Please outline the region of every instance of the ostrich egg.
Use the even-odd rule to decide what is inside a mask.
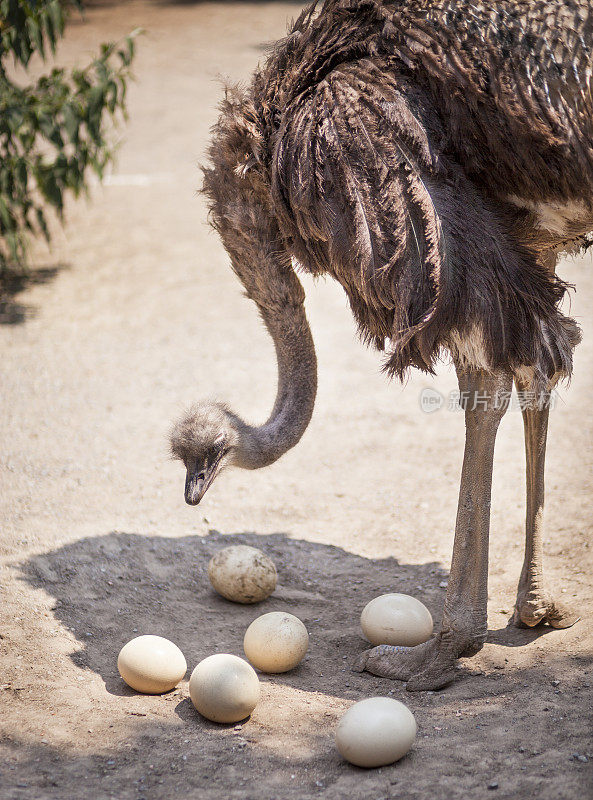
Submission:
[[[117,663],[118,669],[123,680],[132,688],[140,692],[150,694],[159,694],[169,691],[175,687],[183,677],[187,669],[186,659],[180,649],[172,642],[163,637],[152,635],[142,635],[131,640],[120,651]]]
[[[245,604],[257,603],[267,598],[275,590],[277,578],[276,568],[272,560],[259,549],[244,545],[237,545],[224,548],[215,554],[209,562],[208,573],[211,584],[217,593],[229,600]]]
[[[413,745],[416,735],[416,724],[413,714],[404,704],[394,699],[385,697],[373,697],[358,702],[349,708],[342,717],[336,730],[335,737],[337,748],[344,759],[357,766],[369,768],[378,767],[393,763],[403,757]]]
[[[273,673],[281,673],[292,669],[298,665],[307,652],[309,636],[306,628],[302,621],[295,616],[285,612],[270,612],[259,617],[251,623],[245,634],[243,647],[245,654],[252,665],[264,672]]]
[[[396,593],[392,593],[379,596],[370,601],[365,607],[361,615],[361,625],[364,636],[374,645],[386,644],[398,646],[414,646],[429,640],[433,630],[433,621],[430,613],[426,607],[417,599],[408,595]]]
[[[192,672],[189,683],[190,698],[197,711],[203,716],[212,721],[222,723],[238,722],[249,716],[260,699],[260,687],[259,680],[253,668],[243,659],[231,654],[214,654],[201,661]]]

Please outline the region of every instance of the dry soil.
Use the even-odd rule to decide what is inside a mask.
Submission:
[[[219,76],[244,80],[299,7],[289,3],[130,3],[92,7],[83,24],[73,24],[59,53],[60,64],[83,63],[102,41],[143,26],[117,169],[90,202],[70,205],[66,234],[58,234],[51,254],[37,247],[32,280],[2,302],[0,389],[1,564],[0,651],[0,796],[2,800],[220,798],[255,800],[418,798],[422,800],[489,797],[579,800],[593,790],[591,580],[593,273],[590,258],[566,261],[559,272],[578,287],[571,309],[584,328],[571,387],[563,387],[552,416],[547,473],[547,574],[558,595],[581,609],[583,620],[567,631],[507,629],[523,553],[524,467],[521,414],[511,411],[503,422],[497,447],[493,500],[488,643],[478,656],[462,662],[457,681],[443,692],[411,694],[399,683],[350,672],[350,665],[365,645],[357,621],[365,603],[378,594],[394,590],[416,595],[439,621],[450,557],[463,438],[463,417],[446,406],[431,415],[420,410],[420,391],[430,385],[448,398],[456,383],[446,364],[434,380],[415,374],[405,387],[389,385],[380,372],[380,358],[359,344],[342,292],[335,284],[305,282],[320,364],[320,390],[314,419],[300,446],[266,471],[229,473],[218,481],[197,509],[183,504],[183,469],[167,459],[166,432],[177,412],[195,397],[220,396],[253,420],[266,418],[276,387],[273,349],[251,304],[242,295],[218,239],[206,226],[198,171],[221,92]],[[116,670],[116,656],[123,643],[141,632],[165,635],[181,646],[191,667],[214,651],[242,654],[242,633],[258,613],[286,609],[306,622],[311,638],[309,653],[298,669],[279,677],[262,675],[262,700],[250,719],[237,727],[206,722],[191,707],[186,677],[177,690],[163,697],[142,696],[125,687]],[[355,701],[379,693],[403,700],[417,717],[419,734],[413,751],[397,765],[365,772],[341,761],[332,738],[339,715]],[[280,584],[273,597],[256,607],[233,605],[214,594],[207,581],[207,561],[217,549],[239,541],[262,548],[276,562]]]

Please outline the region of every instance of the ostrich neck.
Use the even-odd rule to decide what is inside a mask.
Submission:
[[[263,308],[258,304],[265,324],[274,341],[278,367],[278,389],[273,409],[267,421],[260,427],[250,426],[236,416],[234,420],[239,432],[239,441],[234,460],[236,466],[248,469],[256,469],[271,464],[296,445],[306,430],[313,412],[317,386],[317,367],[315,350],[310,330],[302,303],[291,302],[280,308]],[[293,273],[292,278],[299,283]]]

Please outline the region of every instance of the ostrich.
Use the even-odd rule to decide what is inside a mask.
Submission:
[[[257,428],[220,403],[199,403],[171,429],[171,449],[186,467],[185,500],[194,506],[226,465],[252,470],[271,464],[300,440],[311,418],[316,391],[316,356],[295,267],[314,275],[330,274],[344,287],[362,339],[385,353],[385,373],[402,378],[412,366],[431,373],[438,359],[448,354],[455,366],[465,413],[466,438],[451,568],[440,632],[426,643],[410,648],[379,646],[362,653],[354,669],[405,681],[409,690],[440,689],[454,678],[457,657],[477,654],[486,638],[489,517],[494,444],[513,383],[531,399],[523,410],[527,468],[526,552],[512,621],[519,626],[569,627],[578,617],[551,597],[542,574],[544,468],[550,392],[556,382],[571,375],[573,349],[579,341],[578,325],[558,309],[567,285],[554,274],[558,253],[586,246],[593,223],[592,58],[593,10],[584,0],[328,0],[305,9],[286,38],[277,43],[246,88],[227,88],[203,180],[212,218],[248,297],[254,301],[276,347],[279,390],[269,419]]]

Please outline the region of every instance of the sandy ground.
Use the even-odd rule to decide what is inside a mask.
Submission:
[[[1,306],[0,419],[1,560],[0,653],[0,798],[174,798],[373,798],[584,798],[593,787],[591,581],[593,272],[589,258],[562,264],[561,275],[579,286],[571,307],[585,329],[572,385],[563,389],[552,419],[548,464],[547,573],[558,594],[580,608],[584,619],[569,631],[506,629],[522,557],[524,502],[521,415],[511,411],[503,422],[497,448],[493,505],[488,643],[479,655],[462,663],[457,682],[440,693],[407,694],[402,684],[350,672],[349,665],[365,646],[357,621],[367,600],[394,589],[420,597],[439,621],[450,556],[463,437],[463,417],[445,408],[429,416],[419,409],[419,392],[428,385],[448,395],[456,381],[446,365],[434,381],[416,374],[403,389],[381,377],[379,357],[361,347],[339,286],[306,282],[308,308],[320,360],[320,390],[314,419],[300,446],[262,473],[230,473],[220,479],[197,510],[183,504],[183,469],[167,458],[166,435],[170,422],[187,402],[206,395],[226,399],[253,420],[266,418],[276,390],[273,350],[251,304],[244,300],[217,237],[206,227],[197,171],[220,92],[217,75],[243,80],[300,7],[284,3],[133,3],[90,10],[86,24],[73,25],[59,55],[61,64],[83,62],[102,40],[144,27],[117,171],[107,185],[69,210],[69,225],[49,255],[40,247],[35,256],[37,279]],[[141,632],[165,635],[182,647],[190,667],[214,651],[242,654],[242,632],[258,614],[284,608],[303,619],[312,635],[309,653],[297,670],[279,677],[262,676],[262,701],[248,721],[237,727],[206,722],[190,706],[187,682],[163,698],[138,695],[122,684],[115,659],[123,643]],[[363,771],[341,762],[332,740],[338,716],[354,701],[379,693],[402,699],[415,714],[420,731],[413,751],[397,765]],[[258,607],[238,607],[214,595],[206,576],[207,559],[219,548],[236,541],[256,545],[276,560],[280,584],[274,596]]]

